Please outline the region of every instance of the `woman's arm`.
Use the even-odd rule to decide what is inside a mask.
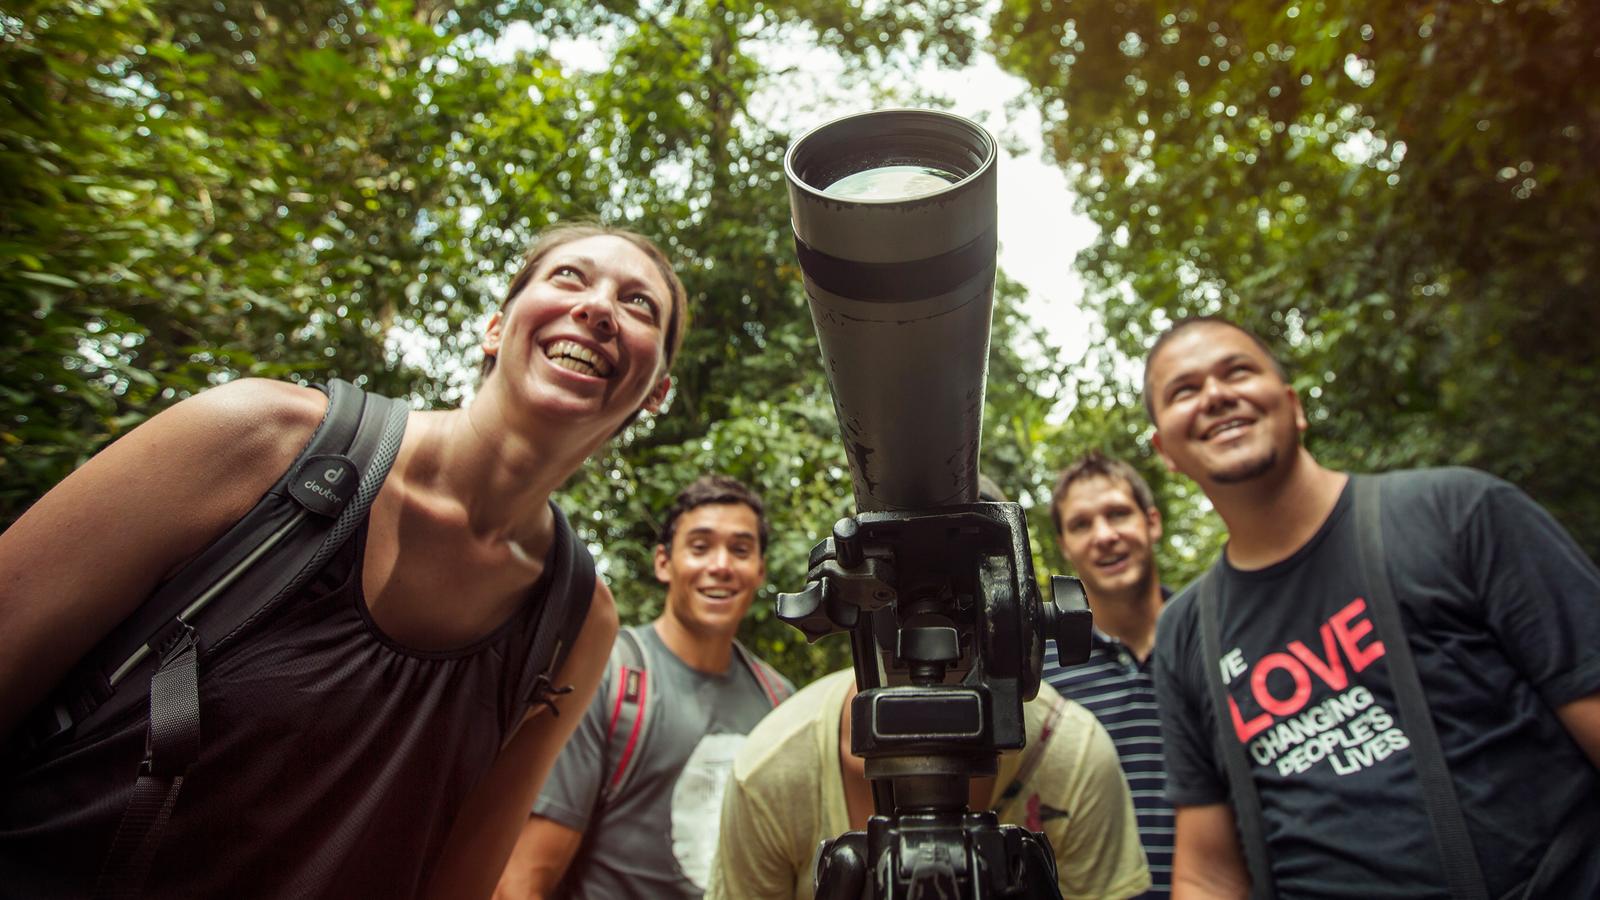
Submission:
[[[320,421],[328,400],[318,391],[265,380],[247,379],[211,390],[174,405],[110,445],[45,495],[0,536],[0,740],[106,634],[145,600],[159,583],[241,517],[284,472]]]
[[[618,618],[611,592],[598,577],[587,617],[574,646],[561,668],[556,684],[572,684],[575,690],[555,700],[562,714],[553,717],[542,705],[530,712],[502,751],[488,774],[466,800],[448,838],[429,887],[428,896],[444,898],[486,898],[492,894],[545,779],[565,743],[580,722],[603,675],[618,628]]]

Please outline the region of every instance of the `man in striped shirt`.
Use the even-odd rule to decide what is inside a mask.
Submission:
[[[1045,679],[1062,694],[1092,711],[1112,737],[1131,791],[1153,884],[1146,897],[1169,896],[1174,828],[1174,811],[1164,795],[1166,778],[1154,688],[1149,665],[1157,620],[1167,595],[1157,575],[1153,549],[1162,534],[1161,518],[1148,485],[1131,466],[1093,451],[1063,470],[1052,493],[1052,515],[1061,550],[1083,583],[1095,621],[1090,660],[1076,667],[1059,667],[1053,643],[1047,648]]]

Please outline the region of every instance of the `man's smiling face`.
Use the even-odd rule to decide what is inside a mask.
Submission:
[[[709,503],[687,510],[677,519],[670,550],[658,544],[655,559],[656,578],[668,585],[667,612],[689,632],[699,635],[731,635],[737,628],[763,582],[766,574],[759,533],[760,524],[756,512],[745,503]]]
[[[1161,534],[1160,514],[1154,509],[1142,509],[1135,499],[1132,488],[1123,480],[1091,474],[1073,481],[1062,498],[1058,510],[1061,524],[1060,547],[1089,592],[1091,601],[1135,599],[1149,589],[1154,579],[1153,547]]]
[[[1150,360],[1147,381],[1156,430],[1154,445],[1168,466],[1205,486],[1248,482],[1290,465],[1299,449],[1299,435],[1307,423],[1297,395],[1285,381],[1274,363],[1248,333],[1223,323],[1201,323],[1173,335]]]

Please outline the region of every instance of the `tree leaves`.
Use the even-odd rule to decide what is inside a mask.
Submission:
[[[1050,129],[1046,140],[1103,233],[1078,259],[1092,301],[1125,354],[1137,357],[1166,323],[1181,315],[1222,312],[1281,347],[1314,420],[1309,439],[1323,461],[1361,471],[1448,462],[1480,466],[1519,482],[1557,514],[1592,555],[1600,551],[1600,472],[1589,463],[1600,315],[1594,262],[1600,210],[1595,159],[1600,150],[1600,58],[1593,53],[1597,8],[1572,1],[1360,4],[1346,0],[1293,4],[1121,0],[1070,4],[1002,3],[990,34],[1001,64],[1028,79]]]
[[[764,492],[772,525],[768,581],[744,637],[798,681],[849,662],[844,640],[811,649],[769,615],[773,594],[802,587],[809,549],[851,505],[848,475],[793,255],[781,161],[789,135],[751,115],[752,97],[780,77],[761,62],[760,41],[810,41],[842,53],[857,73],[881,64],[912,71],[926,54],[957,62],[972,53],[975,5],[964,0],[861,6],[844,0],[683,2],[664,4],[308,0],[294,4],[201,0],[127,0],[117,3],[12,3],[0,25],[0,327],[9,338],[0,348],[0,514],[8,522],[95,450],[167,405],[217,382],[250,375],[308,381],[337,376],[426,405],[459,403],[471,390],[479,324],[496,305],[523,248],[541,227],[557,219],[598,218],[652,235],[675,257],[694,308],[667,415],[637,423],[566,486],[562,504],[597,555],[628,622],[653,616],[663,599],[650,565],[662,513],[678,489],[704,471],[729,471]],[[985,457],[1019,492],[1042,476],[1054,434],[1041,423],[1054,402],[1051,373],[1016,356],[1015,287],[1001,286]],[[560,65],[556,48],[594,48],[605,63],[590,72]]]

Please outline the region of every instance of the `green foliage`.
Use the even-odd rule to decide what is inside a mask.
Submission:
[[[432,401],[454,396],[434,366],[396,364],[384,343],[395,325],[437,336],[447,351],[460,348],[463,322],[485,306],[482,259],[505,259],[511,251],[473,233],[473,221],[493,173],[473,155],[473,132],[501,102],[483,61],[456,48],[444,26],[408,3],[309,3],[286,9],[255,3],[130,3],[13,5],[0,44],[0,190],[8,199],[0,226],[0,324],[21,339],[1,352],[0,429],[8,449],[0,473],[0,507],[8,521],[94,449],[169,403],[228,377],[255,375],[303,380],[342,374],[385,391]]]
[[[793,256],[781,159],[789,137],[752,115],[752,100],[784,76],[761,63],[763,47],[802,42],[840,52],[858,74],[932,57],[958,63],[972,53],[975,0],[858,4],[844,0],[686,0],[662,4],[314,0],[293,4],[200,0],[83,0],[73,3],[14,2],[0,13],[0,321],[9,339],[0,349],[0,514],[6,523],[95,450],[166,406],[210,385],[247,374],[310,381],[339,375],[425,405],[455,404],[469,394],[478,333],[528,240],[550,221],[593,217],[655,236],[676,260],[691,297],[691,322],[666,415],[638,422],[566,486],[562,502],[612,585],[625,621],[648,620],[663,602],[651,565],[661,513],[679,488],[706,470],[733,473],[765,493],[772,525],[768,581],[743,636],[799,682],[849,663],[842,638],[811,648],[769,615],[774,593],[803,586],[809,549],[851,505],[850,481]],[[1028,484],[1039,477],[1050,374],[1022,362],[1013,350],[1018,289],[1001,285],[985,448],[1003,480]],[[594,72],[564,68],[551,53],[563,40],[603,48],[608,61]]]
[[[1561,518],[1592,556],[1600,552],[1600,470],[1592,465],[1600,416],[1593,399],[1600,374],[1600,269],[1595,265],[1600,215],[1600,56],[1594,52],[1600,7],[1580,0],[1472,0],[1454,4],[1312,0],[1287,4],[1212,0],[1098,0],[1076,3],[1005,0],[992,25],[992,46],[1004,66],[1027,79],[1048,127],[1047,141],[1102,234],[1078,259],[1094,305],[1124,352],[1136,358],[1170,320],[1192,313],[1223,313],[1280,345],[1312,417],[1311,444],[1323,461],[1360,471],[1452,462],[1485,468],[1521,484]]]
[[[1051,513],[1051,495],[1061,471],[1093,449],[1133,465],[1152,489],[1165,523],[1165,536],[1157,548],[1160,575],[1166,584],[1181,588],[1213,561],[1226,533],[1194,482],[1167,471],[1146,440],[1149,427],[1136,389],[1121,372],[1115,352],[1107,346],[1093,346],[1079,359],[1061,361],[1049,372],[1006,353],[992,354],[985,422],[984,467],[1027,512],[1036,573],[1042,580],[1052,573],[1074,574],[1058,546],[1058,537]],[[1020,289],[1002,277],[993,344],[1017,347],[1031,328],[1015,311]],[[1072,411],[1064,421],[1056,421],[1055,409],[1064,406]],[[1065,383],[1057,391],[1050,388],[1057,379]]]

